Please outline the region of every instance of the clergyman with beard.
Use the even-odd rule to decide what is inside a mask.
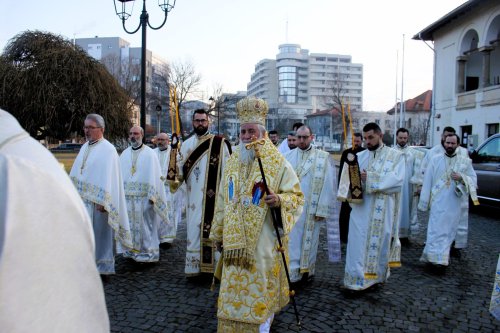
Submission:
[[[214,240],[218,249],[223,248],[223,261],[219,296],[217,308],[218,324],[218,332],[269,332],[274,315],[282,309],[289,301],[289,289],[281,256],[270,212],[270,207],[280,208],[282,218],[283,248],[288,259],[288,235],[302,211],[303,197],[298,178],[291,166],[268,138],[264,127],[268,108],[267,104],[264,100],[253,97],[248,97],[238,102],[236,108],[240,124],[240,143],[226,163],[221,181],[221,188],[218,193],[215,213],[210,239]],[[254,149],[247,149],[247,144],[259,139],[262,165],[269,193],[256,191],[264,183]]]
[[[420,260],[437,266],[439,270],[443,270],[449,263],[450,248],[458,230],[461,214],[460,206],[463,199],[468,200],[469,193],[474,204],[479,204],[476,193],[476,181],[477,177],[469,158],[461,156],[457,153],[460,141],[456,134],[451,134],[445,138],[444,143],[445,153],[433,156],[425,173],[418,209],[425,210],[430,209],[426,243]]]
[[[177,231],[177,227],[181,220],[182,208],[184,205],[184,187],[178,188],[174,191],[172,191],[168,177],[171,155],[175,157],[176,156],[171,154],[171,147],[169,144],[169,137],[167,133],[158,133],[156,141],[158,146],[154,150],[158,157],[160,163],[161,179],[165,186],[165,190],[168,202],[169,210],[169,224],[161,223],[159,229],[160,247],[165,248],[169,248],[176,237]],[[177,140],[177,136],[174,136],[173,140]]]
[[[453,244],[450,252],[451,256],[460,258],[461,254],[460,249],[463,249],[467,247],[468,239],[468,224],[469,202],[468,198],[463,198],[460,207],[461,211],[460,220],[455,238],[455,242]],[[456,130],[450,126],[446,126],[443,130],[441,137],[440,143],[428,150],[421,163],[421,171],[419,181],[419,185],[422,185],[425,172],[431,160],[437,155],[441,155],[445,153],[445,140],[448,135],[456,134]],[[455,152],[457,155],[465,158],[469,158],[468,150],[460,146],[458,146]]]
[[[127,208],[132,234],[132,249],[124,252],[124,257],[130,258],[138,262],[157,262],[159,258],[159,244],[158,229],[161,223],[166,224],[172,223],[168,217],[167,199],[163,183],[161,179],[160,165],[157,154],[149,147],[143,143],[144,131],[140,126],[133,126],[129,132],[129,142],[131,146],[124,150],[120,157],[120,164],[123,177]]]
[[[213,274],[218,255],[213,246],[213,242],[208,239],[213,218],[216,195],[218,191],[219,182],[225,162],[229,158],[231,151],[231,145],[224,137],[212,134],[208,131],[209,125],[208,113],[203,109],[196,109],[192,117],[193,135],[183,143],[180,150],[181,154],[179,160],[179,180],[186,182],[186,196],[187,245],[185,265],[185,273],[187,277],[199,276],[203,273]]]
[[[397,235],[393,233],[396,221],[396,212],[399,206],[398,198],[404,181],[405,164],[400,152],[384,145],[382,139],[383,135],[379,126],[375,123],[367,123],[363,129],[363,136],[367,149],[356,154],[358,161],[363,192],[362,200],[351,203],[350,225],[349,229],[344,280],[344,287],[349,290],[359,291],[381,283],[384,283],[389,275],[389,267],[400,267],[400,244]],[[349,180],[349,173],[343,173],[340,180],[339,190]]]
[[[105,124],[103,117],[97,114],[88,114],[85,120],[83,128],[86,140],[75,160],[70,173],[70,177],[78,191],[86,207],[92,222],[96,247],[95,252],[95,257],[98,270],[105,281],[110,275],[115,273],[115,262],[114,257],[115,239],[119,242],[122,248],[132,248],[132,241],[123,186],[123,182],[118,153],[113,145],[104,138]]]
[[[297,146],[297,138],[296,131],[289,131],[287,137],[287,146],[288,144],[289,151],[294,150]]]

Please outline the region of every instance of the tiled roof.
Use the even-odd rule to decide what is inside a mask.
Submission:
[[[333,112],[333,115],[339,115],[340,113],[340,111],[338,109],[334,108],[335,109],[322,110],[315,112],[306,116],[307,118],[321,116],[328,115],[332,115]]]
[[[432,90],[427,90],[427,91],[411,99],[405,100],[405,112],[418,112],[423,111],[430,112],[432,105]],[[387,111],[388,114],[394,114],[394,107]],[[398,103],[398,109],[400,103]]]

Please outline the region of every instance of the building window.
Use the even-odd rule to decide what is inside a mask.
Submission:
[[[297,67],[289,66],[283,66],[278,69],[279,87],[279,97],[281,101],[285,103],[292,104],[297,103]]]
[[[494,123],[496,124],[486,124],[487,130],[487,137],[489,137],[495,134],[499,133],[499,123]]]
[[[280,53],[300,53],[300,48],[293,46],[285,46],[280,48]]]

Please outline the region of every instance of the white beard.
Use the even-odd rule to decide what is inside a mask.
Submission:
[[[239,146],[240,150],[240,154],[239,158],[241,163],[246,164],[251,164],[255,159],[255,151],[252,149],[246,149],[245,144],[246,146],[246,144],[240,141]]]
[[[138,140],[132,139],[134,140],[129,140],[130,143],[133,148],[137,148],[138,147],[142,144],[142,139]]]

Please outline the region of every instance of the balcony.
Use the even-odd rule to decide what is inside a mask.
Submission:
[[[480,103],[481,106],[487,106],[491,105],[500,104],[500,85],[494,85],[496,86],[492,86],[484,88],[482,94],[482,99]]]
[[[468,109],[475,108],[476,104],[476,92],[478,91],[474,90],[476,91],[471,91],[463,93],[458,94],[457,99],[457,103],[456,110],[463,110]]]
[[[456,109],[457,111],[471,109],[476,107],[476,101],[478,101],[481,107],[495,105],[500,103],[500,85],[496,85],[472,91],[461,93],[457,95],[457,104]]]

